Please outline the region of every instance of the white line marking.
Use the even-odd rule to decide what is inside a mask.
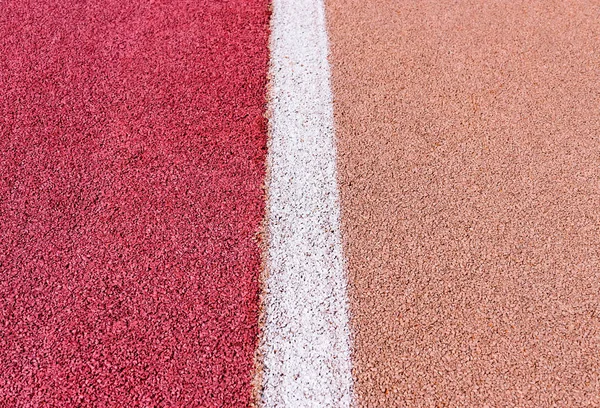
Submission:
[[[260,350],[263,358],[261,405],[265,407],[348,407],[353,404],[349,322],[346,277],[341,246],[339,196],[336,175],[336,159],[327,36],[323,0],[274,0],[271,27],[271,65],[270,124],[268,194],[268,239],[266,292],[264,297],[265,319]]]

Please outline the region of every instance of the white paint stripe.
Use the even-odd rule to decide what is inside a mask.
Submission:
[[[336,176],[336,160],[327,36],[323,0],[274,0],[271,28],[271,74],[268,197],[268,241],[266,293],[264,297],[265,321],[260,351],[263,358],[261,405],[265,407],[349,407],[353,402],[353,382],[351,372],[350,339],[346,277],[341,246],[339,197]]]

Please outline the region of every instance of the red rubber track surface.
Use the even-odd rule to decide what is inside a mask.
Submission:
[[[268,4],[266,0],[214,1],[113,1],[38,0],[0,1],[0,406],[246,406],[250,401],[254,351],[257,344],[259,249],[256,237],[263,215],[266,136],[264,113],[268,57]]]

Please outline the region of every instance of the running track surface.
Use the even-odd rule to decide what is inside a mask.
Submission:
[[[480,0],[404,2],[349,0],[327,0],[339,159],[339,175],[352,323],[355,336],[353,362],[357,400],[363,407],[596,407],[600,406],[600,326],[598,298],[600,291],[600,114],[599,4],[587,1],[555,2],[525,0],[509,2]]]
[[[327,33],[322,0],[274,0],[271,65],[269,177],[265,180],[266,127],[263,119],[267,79],[269,4],[265,2],[151,2],[147,3],[3,2],[0,26],[0,406],[248,406],[253,383],[261,405],[350,406],[354,397],[360,406],[600,406],[599,268],[600,231],[598,77],[598,5],[582,0],[575,2],[518,1],[514,3],[465,1],[409,2],[326,0]],[[258,233],[264,214],[263,181],[268,188],[264,329],[255,368],[252,356],[257,345],[259,250]],[[336,179],[340,182],[342,234],[347,264],[353,345],[351,365],[348,346]],[[329,71],[332,75],[339,172],[335,164]],[[327,64],[327,34],[333,51]]]
[[[257,333],[260,254],[256,236],[264,213],[263,183],[266,140],[264,113],[268,57],[268,2],[260,0],[231,2],[191,1],[41,1],[33,3],[18,1],[3,2],[0,18],[0,181],[0,269],[0,405],[103,406],[246,406],[249,402]]]

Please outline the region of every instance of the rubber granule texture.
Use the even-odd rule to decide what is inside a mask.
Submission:
[[[268,5],[266,1],[211,2],[207,1],[109,1],[3,1],[0,17],[0,347],[0,406],[245,406],[249,404],[254,351],[257,339],[259,250],[255,237],[264,213],[263,183],[266,140],[264,113],[268,57]]]
[[[498,1],[460,0],[399,1],[327,0],[342,217],[342,231],[349,275],[349,293],[354,352],[353,366],[358,404],[364,407],[600,407],[600,52],[600,3],[586,0],[554,2],[540,0]]]

